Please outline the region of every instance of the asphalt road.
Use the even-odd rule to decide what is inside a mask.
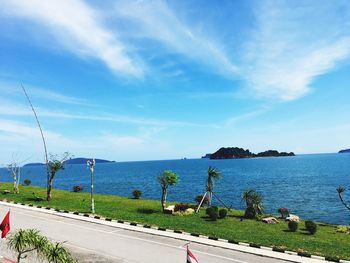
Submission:
[[[11,232],[21,228],[25,229],[32,228],[38,229],[45,235],[53,240],[61,242],[65,240],[65,244],[80,262],[92,262],[100,263],[105,262],[112,263],[177,263],[186,262],[186,250],[182,247],[186,242],[180,240],[132,231],[63,217],[57,215],[47,214],[40,212],[11,207]],[[190,248],[197,258],[200,263],[242,263],[255,262],[264,263],[287,262],[285,261],[249,254],[232,250],[219,248],[195,243],[191,243]],[[6,241],[2,240],[1,249],[1,255],[15,259],[14,255],[6,248]],[[5,215],[9,208],[0,204],[0,217]],[[36,259],[32,257],[22,261],[24,262],[37,263]]]

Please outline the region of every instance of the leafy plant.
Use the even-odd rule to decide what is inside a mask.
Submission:
[[[298,228],[298,222],[294,221],[289,221],[288,226],[289,230],[292,232],[296,232]]]
[[[189,208],[189,204],[181,203],[177,203],[179,204],[176,204],[174,208],[174,212],[181,211],[185,211]]]
[[[24,181],[24,185],[29,186],[31,184],[31,180],[29,179],[25,179]]]
[[[74,187],[73,185],[73,192],[81,192],[83,190],[83,186],[79,185],[75,185]]]
[[[288,208],[286,208],[282,207],[284,208],[279,208],[278,211],[281,215],[282,219],[283,219],[287,218],[290,214],[290,212]]]
[[[244,217],[249,219],[258,218],[258,216],[263,214],[263,199],[262,195],[253,189],[243,192],[242,196],[242,200],[245,202],[247,207],[245,211]]]
[[[223,219],[224,218],[227,216],[227,211],[228,213],[227,209],[220,209],[219,212],[219,218]]]
[[[38,230],[34,229],[20,229],[9,236],[8,242],[7,246],[17,254],[17,263],[19,263],[23,259],[27,257],[28,253],[35,252],[39,259],[45,259],[50,262],[57,263],[73,263],[78,262],[73,259],[69,252],[63,247],[61,243],[54,244],[46,237],[42,235]]]
[[[61,170],[64,170],[65,161],[72,157],[71,156],[68,152],[66,152],[60,157],[59,157],[56,155],[50,155],[50,159],[48,162],[49,177],[47,193],[47,201],[50,201],[52,198],[53,180],[57,172]]]
[[[164,170],[158,177],[158,181],[162,189],[162,191],[161,202],[163,213],[166,207],[166,202],[168,187],[174,185],[179,182],[178,176],[176,173],[170,170]]]
[[[316,223],[310,220],[306,220],[308,221],[305,221],[305,227],[309,233],[313,235],[314,234],[317,232],[317,227]]]
[[[137,189],[136,189],[132,191],[132,196],[133,194],[134,199],[140,199],[141,195],[142,195],[142,191]]]

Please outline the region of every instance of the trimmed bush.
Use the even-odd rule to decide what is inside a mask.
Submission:
[[[218,207],[214,206],[210,207],[209,206],[206,210],[206,213],[212,221],[216,221],[219,216],[218,209]]]
[[[135,200],[136,199],[140,199],[141,195],[142,195],[142,191],[137,189],[133,190],[132,194]]]
[[[289,221],[288,226],[289,230],[292,232],[296,232],[298,228],[298,222],[293,221]]]
[[[73,187],[73,192],[80,192],[84,189],[83,188],[81,185],[76,185],[74,186]]]
[[[24,181],[24,185],[29,186],[31,184],[31,180],[29,179],[25,179]]]
[[[306,221],[305,222],[305,227],[309,233],[313,235],[314,234],[317,232],[317,227],[316,223],[310,220]]]
[[[224,218],[227,216],[227,209],[220,209],[219,212],[219,218],[223,219]]]
[[[182,212],[186,211],[189,207],[189,204],[181,203],[177,203],[179,204],[176,204],[174,208],[174,212],[178,212],[178,211]]]

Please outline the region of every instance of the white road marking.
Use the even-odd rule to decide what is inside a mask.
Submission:
[[[62,224],[69,225],[83,229],[96,232],[100,232],[106,234],[110,234],[116,236],[132,239],[164,246],[177,249],[182,249],[177,246],[150,240],[137,237],[133,237],[128,235],[116,233],[116,231],[119,232],[123,230],[106,231],[94,228],[79,225],[66,222],[59,220],[61,221],[56,221],[56,223],[58,222]],[[193,250],[191,251],[205,255],[219,258],[239,263],[247,263],[249,262],[234,259],[214,254],[204,252],[197,250]],[[46,218],[40,217],[34,215],[19,211],[15,212],[21,214],[28,216],[39,219],[47,221],[53,221],[51,220]],[[69,243],[71,245],[80,248],[88,250],[90,249],[85,248]]]

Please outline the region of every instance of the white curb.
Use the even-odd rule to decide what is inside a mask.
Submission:
[[[167,229],[152,226],[148,226],[127,222],[120,220],[119,221],[103,218],[98,219],[93,217],[90,217],[86,214],[81,214],[65,211],[58,211],[54,209],[46,208],[39,208],[22,204],[16,204],[12,202],[8,202],[0,201],[0,205],[20,208],[63,217],[77,220],[99,224],[118,228],[128,230],[166,237],[182,240],[228,249],[234,250],[266,257],[301,263],[320,263],[331,262],[325,260],[324,257],[310,256],[312,257],[303,257],[294,252],[285,251],[285,253],[277,252],[268,247],[259,247],[261,248],[252,247],[249,243],[238,242],[238,244],[231,243],[227,240],[219,239],[211,237],[199,236],[198,235],[184,232],[180,233],[177,233],[172,230],[167,232]],[[340,262],[348,263],[349,261],[340,260]]]

